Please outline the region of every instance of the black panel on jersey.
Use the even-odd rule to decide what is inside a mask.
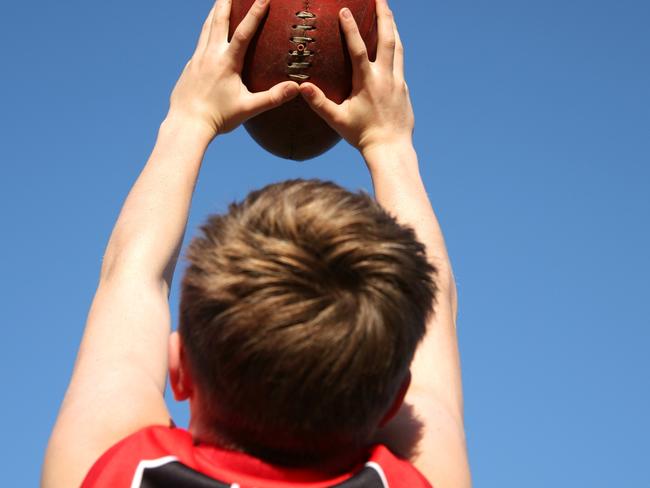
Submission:
[[[230,488],[231,485],[213,479],[186,466],[179,462],[173,462],[154,468],[146,468],[143,473],[143,476],[140,488]],[[367,467],[360,472],[348,480],[336,485],[330,488],[384,488],[381,478],[375,469]]]
[[[369,467],[366,467],[360,472],[348,480],[332,487],[333,488],[384,488],[381,478],[376,470]]]
[[[155,468],[146,468],[144,471],[140,488],[230,488],[231,485],[220,482],[206,476],[178,462],[172,462]]]

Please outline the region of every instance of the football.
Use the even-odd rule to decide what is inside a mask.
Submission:
[[[345,6],[350,9],[358,25],[372,61],[375,57],[377,40],[375,0],[271,0],[268,14],[248,48],[242,78],[250,92],[264,91],[281,82],[291,80],[301,83],[308,81],[320,87],[328,97],[337,103],[341,103],[349,96],[352,86],[352,67],[339,22],[338,12]],[[336,145],[340,138],[299,96],[294,100],[251,119],[243,125],[256,142],[271,153],[286,159],[304,160],[316,157]],[[256,0],[233,0],[230,21],[230,36]]]

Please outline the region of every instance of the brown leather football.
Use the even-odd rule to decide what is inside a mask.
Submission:
[[[339,24],[339,10],[347,6],[352,12],[368,49],[371,60],[375,58],[377,39],[375,0],[271,0],[268,14],[249,47],[242,75],[243,81],[251,92],[264,91],[283,81],[293,80],[299,83],[309,81],[320,87],[328,97],[338,103],[344,101],[351,92],[352,72],[351,63]],[[318,156],[332,147],[341,139],[299,96],[282,106],[264,113],[247,121],[244,126],[255,141],[271,153],[287,159],[304,160]],[[233,0],[231,13],[230,36],[249,10],[255,0]]]

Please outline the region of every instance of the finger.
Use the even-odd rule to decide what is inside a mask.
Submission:
[[[399,32],[397,26],[395,22],[393,22],[394,32],[396,41],[394,61],[394,76],[400,79],[404,79],[404,49]]]
[[[342,30],[343,30],[348,49],[352,62],[354,74],[364,74],[369,70],[370,64],[367,48],[362,38],[355,20],[351,12],[347,7],[340,11],[340,19]]]
[[[261,113],[281,105],[297,96],[299,92],[299,87],[296,82],[288,81],[276,85],[270,89],[264,92],[252,93],[246,103],[245,112],[248,119]]]
[[[217,0],[215,7],[210,37],[210,42],[221,42],[227,40],[228,36],[232,0]]]
[[[329,99],[327,97],[322,90],[312,83],[304,83],[300,85],[300,92],[303,97],[312,110],[318,114],[322,118],[331,126],[334,127],[341,116],[342,107]]]
[[[377,62],[392,71],[395,54],[396,41],[393,15],[387,3],[387,0],[377,0],[376,4],[378,31]]]
[[[204,22],[197,44],[196,51],[201,52],[205,51],[206,47],[207,47],[211,28],[215,11],[216,1]]]
[[[269,4],[269,0],[257,0],[252,6],[233,34],[230,45],[230,50],[237,61],[242,62],[250,42],[257,30],[261,22],[264,18],[268,10]]]

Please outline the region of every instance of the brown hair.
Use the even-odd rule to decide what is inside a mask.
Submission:
[[[219,437],[251,453],[273,460],[306,459],[365,443],[391,405],[407,373],[417,344],[424,334],[427,316],[432,312],[435,289],[432,266],[427,261],[424,248],[410,228],[400,225],[366,193],[352,193],[332,183],[315,180],[294,180],[271,185],[250,194],[243,202],[230,204],[228,214],[211,216],[186,253],[189,264],[183,280],[180,310],[180,331],[196,381],[211,401],[208,414]]]

